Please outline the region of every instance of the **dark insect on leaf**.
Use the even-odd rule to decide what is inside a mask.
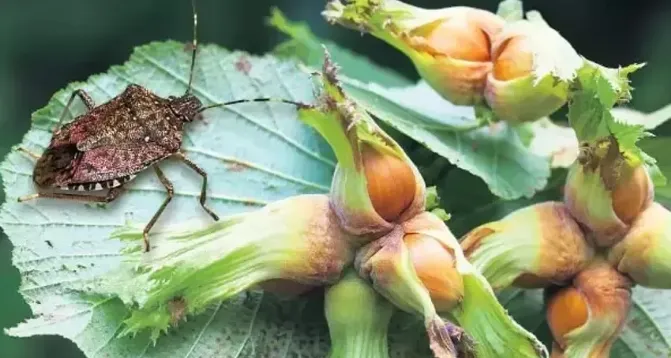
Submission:
[[[181,150],[184,123],[193,121],[204,110],[238,103],[276,101],[302,106],[296,102],[266,98],[233,101],[204,107],[201,101],[191,93],[197,50],[197,17],[195,0],[192,0],[194,34],[191,48],[192,54],[188,86],[185,94],[179,97],[171,96],[165,99],[136,84],[130,84],[121,94],[98,106],[84,90],[78,90],[73,93],[66,105],[47,148],[41,155],[34,154],[25,149],[19,149],[36,159],[33,180],[37,187],[37,193],[18,198],[20,202],[43,197],[105,203],[115,200],[123,191],[126,184],[135,178],[139,172],[152,167],[167,193],[167,197],[144,228],[144,249],[149,252],[150,246],[148,234],[174,195],[173,185],[157,164],[167,158],[178,158],[202,177],[202,186],[199,200],[203,209],[216,221],[220,218],[206,205],[207,173],[184,155]],[[86,113],[78,116],[71,122],[60,126],[75,98],[81,98],[87,109]]]

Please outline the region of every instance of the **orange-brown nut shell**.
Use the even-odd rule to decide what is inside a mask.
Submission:
[[[408,209],[415,199],[416,185],[415,175],[411,167],[402,159],[391,154],[383,153],[375,149],[368,144],[364,144],[361,149],[362,159],[367,182],[367,187],[371,202],[378,215],[389,222],[393,222],[398,219],[405,210]]]

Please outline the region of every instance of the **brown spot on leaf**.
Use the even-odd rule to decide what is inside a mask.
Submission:
[[[233,163],[228,163],[227,169],[230,171],[235,172],[240,172],[245,170],[248,169],[248,165],[245,164],[240,162],[231,162]]]
[[[168,306],[171,316],[171,323],[174,327],[177,323],[183,319],[186,313],[187,305],[186,301],[181,297],[177,297],[168,302]]]
[[[184,52],[189,52],[187,53],[193,52],[194,48],[194,46],[192,42],[189,42],[185,43],[183,48]]]
[[[238,59],[235,64],[236,69],[240,72],[245,73],[243,74],[248,75],[251,70],[252,65],[247,56],[241,55]]]

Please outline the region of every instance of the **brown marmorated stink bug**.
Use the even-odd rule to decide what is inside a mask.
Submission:
[[[37,187],[37,193],[18,198],[21,202],[43,197],[107,203],[116,199],[121,193],[125,185],[140,172],[152,166],[157,176],[167,191],[167,197],[144,228],[144,251],[150,251],[148,233],[173,197],[173,186],[156,163],[168,158],[177,158],[203,177],[199,201],[203,209],[215,220],[219,220],[218,216],[206,205],[207,173],[181,152],[183,124],[194,120],[198,114],[207,109],[240,103],[278,101],[298,106],[302,104],[287,100],[266,98],[239,100],[204,107],[200,100],[191,93],[197,50],[197,17],[195,0],[192,0],[194,33],[188,86],[184,96],[162,98],[140,85],[130,84],[121,94],[98,106],[84,90],[77,90],[71,96],[55,128],[49,145],[40,156],[22,148],[18,148],[37,160],[32,178]],[[74,118],[72,122],[61,125],[65,116],[76,97],[80,98],[87,108],[87,112]]]

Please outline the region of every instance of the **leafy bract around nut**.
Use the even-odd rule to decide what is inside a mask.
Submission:
[[[432,10],[423,9],[395,0],[347,1],[343,4],[338,0],[330,2],[323,14],[328,21],[369,33],[393,46],[406,55],[413,63],[423,78],[442,96],[454,104],[463,105],[474,105],[482,102],[485,79],[492,67],[490,49],[491,38],[499,32],[504,23],[503,19],[488,11],[467,7],[454,7]]]
[[[628,77],[632,73],[641,68],[644,65],[635,64],[616,69],[603,67],[587,60],[585,64],[579,71],[570,96],[568,118],[580,143],[584,145],[591,146],[612,137],[617,143],[622,157],[632,166],[643,163],[647,168],[655,185],[662,185],[666,184],[666,179],[656,165],[656,161],[637,146],[637,142],[641,139],[652,135],[641,125],[636,125],[618,121],[611,112],[615,105],[625,103],[631,99],[631,88]]]
[[[436,358],[457,358],[458,352],[463,349],[458,345],[463,332],[449,321],[445,321],[439,316],[428,292],[415,272],[408,249],[403,240],[404,232],[400,226],[396,226],[391,232],[379,239],[363,247],[357,254],[355,266],[361,276],[371,281],[376,290],[390,301],[397,307],[405,311],[422,317],[429,340],[429,345]]]
[[[588,61],[580,71],[571,94],[568,117],[580,143],[580,153],[577,161],[570,170],[566,185],[565,200],[568,208],[578,220],[596,234],[596,243],[601,246],[610,246],[622,238],[632,221],[653,200],[653,185],[665,185],[666,179],[657,166],[656,161],[637,146],[640,139],[650,136],[643,125],[634,125],[617,121],[611,112],[614,106],[628,101],[631,97],[628,75],[642,66],[634,65],[619,69],[609,69]]]
[[[474,344],[470,344],[467,340],[451,337],[458,350],[473,350],[477,356],[490,357],[514,355],[518,357],[544,357],[548,354],[534,336],[515,323],[498,301],[486,279],[476,271],[465,258],[457,241],[442,220],[430,213],[425,212],[407,221],[387,235],[365,246],[358,252],[355,264],[361,275],[371,279],[376,290],[405,311],[411,312],[424,318],[428,332],[433,344],[442,343],[435,327],[442,326],[437,318],[436,312],[453,317],[467,336],[472,338]],[[419,238],[424,241],[430,241],[430,245],[439,251],[435,253],[437,259],[445,259],[445,255],[451,255],[455,272],[444,272],[445,276],[441,277],[441,272],[427,272],[426,262],[413,262],[421,258],[416,251],[420,249],[415,241]],[[444,295],[446,289],[463,290],[461,294],[451,295]],[[429,251],[422,255],[431,255]]]
[[[347,96],[341,87],[337,75],[337,68],[326,52],[321,80],[323,88],[318,104],[300,109],[300,119],[313,127],[324,137],[334,151],[338,162],[332,183],[330,196],[334,210],[338,216],[344,229],[355,235],[361,235],[364,244],[367,235],[378,236],[392,230],[394,222],[401,222],[423,211],[425,206],[425,183],[418,170],[399,145],[377,125],[367,112]]]
[[[566,40],[547,24],[537,12],[529,12],[526,19],[521,19],[521,4],[501,4],[520,15],[510,17],[507,24],[503,18],[485,10],[460,6],[432,10],[416,7],[396,0],[362,1],[346,1],[334,0],[329,3],[323,14],[328,21],[369,33],[397,48],[411,59],[421,76],[444,98],[457,105],[479,105],[485,99],[497,118],[516,123],[535,120],[554,112],[566,102],[569,84],[583,65],[583,60]]]
[[[545,23],[537,12],[529,12],[526,19],[509,22],[492,40],[492,51],[493,71],[488,74],[484,94],[488,104],[498,118],[514,123],[533,121],[553,113],[567,102],[569,86],[576,76],[578,69],[582,67],[583,60],[572,47],[560,34]]]
[[[512,285],[527,288],[535,288],[546,287],[553,283],[561,284],[568,281],[585,267],[594,255],[594,250],[588,243],[580,227],[563,204],[558,202],[543,202],[516,210],[500,220],[484,224],[472,230],[464,236],[461,245],[467,258],[487,279],[495,290],[499,291]]]
[[[631,277],[635,283],[648,287],[670,289],[671,285],[671,212],[658,203],[653,203],[638,216],[622,241],[611,248],[608,253],[608,260],[618,271]]]
[[[577,299],[564,295],[558,299],[565,301],[570,299],[573,312],[568,313],[560,309],[569,305],[555,304],[552,296],[549,302],[548,321],[556,343],[553,347],[553,356],[564,357],[609,357],[612,346],[626,321],[631,305],[631,297],[632,281],[618,272],[606,262],[601,260],[596,260],[574,278],[572,285],[577,291],[577,295],[581,297]],[[587,317],[583,314],[586,309]]]
[[[138,244],[142,236],[142,227],[125,227],[114,233],[112,237],[131,242],[126,249],[126,262],[119,270],[115,270],[101,279],[97,279],[85,287],[88,292],[119,297],[131,308],[131,314],[120,334],[135,334],[146,329],[151,331],[152,340],[157,340],[161,332],[178,323],[187,316],[201,313],[214,302],[225,300],[258,284],[269,280],[282,279],[315,286],[333,283],[340,279],[343,269],[354,259],[350,236],[341,229],[335,214],[331,211],[327,195],[315,195],[293,197],[272,203],[257,211],[235,215],[207,226],[200,223],[178,225],[166,228],[152,238],[156,246],[151,252],[143,253]],[[173,307],[179,302],[179,311]]]
[[[603,157],[592,162],[582,156],[570,169],[566,181],[564,193],[564,201],[573,216],[592,232],[594,241],[598,246],[607,247],[617,243],[628,231],[632,223],[652,202],[654,194],[652,182],[645,166],[641,164],[632,167],[620,154],[617,149],[617,143],[612,137],[609,141],[597,144],[595,157],[602,151],[606,152]]]
[[[584,65],[583,60],[567,40],[545,22],[539,13],[535,11],[526,13],[527,19],[514,21],[507,24],[497,36],[492,44],[493,49],[499,47],[505,42],[516,36],[523,36],[529,43],[528,48],[533,56],[533,65],[532,69],[534,80],[534,85],[538,85],[543,79],[549,76],[557,82],[571,82],[577,75],[578,70]]]

